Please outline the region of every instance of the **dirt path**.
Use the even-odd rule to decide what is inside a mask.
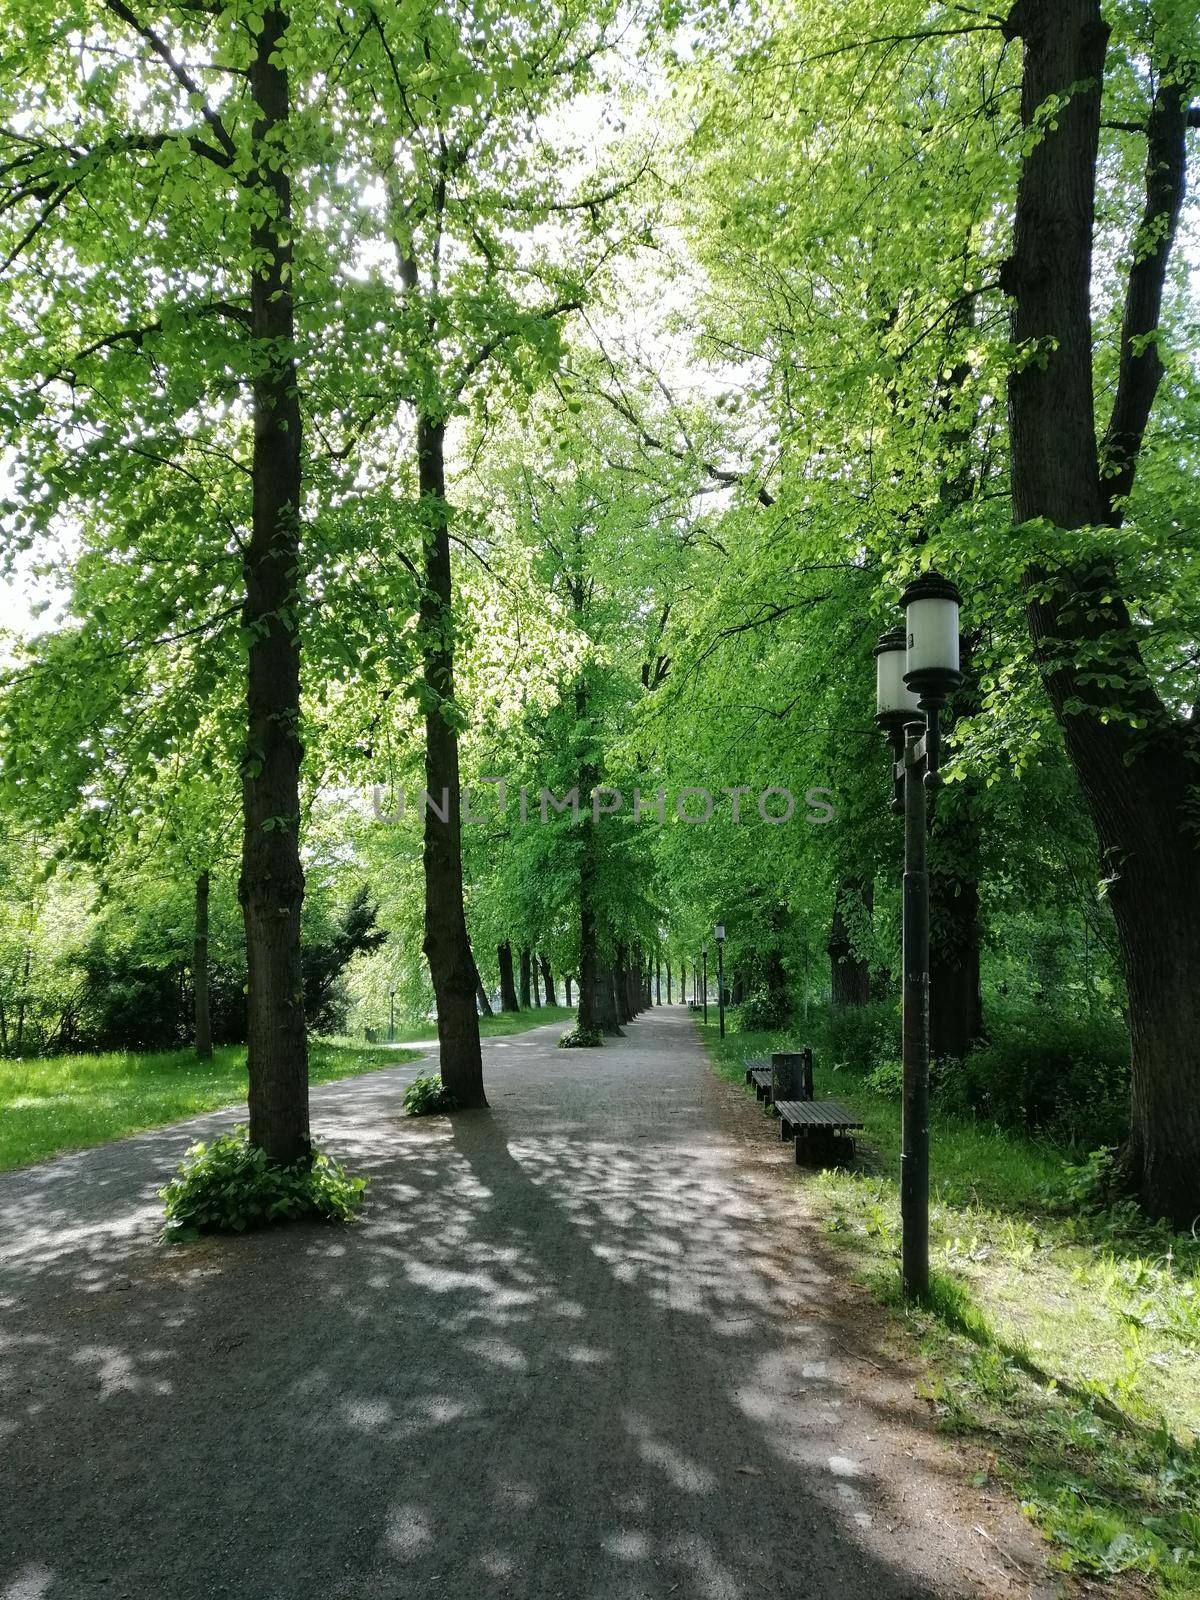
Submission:
[[[166,1247],[156,1244],[157,1189],[197,1131],[231,1123],[228,1112],[0,1177],[0,1600],[211,1600],[408,1600],[408,1596],[692,1600],[1049,1596],[1036,1539],[1016,1514],[977,1498],[948,1444],[930,1435],[905,1374],[869,1343],[873,1314],[843,1283],[804,1212],[779,1143],[747,1097],[713,1078],[684,1011],[651,1011],[602,1052],[556,1052],[558,1025],[484,1044],[491,1113],[402,1122],[401,1097],[413,1065],[320,1087],[312,1094],[316,1136],[372,1181],[365,1224]]]

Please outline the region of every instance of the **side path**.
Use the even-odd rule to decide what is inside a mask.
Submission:
[[[399,1109],[412,1064],[314,1091],[316,1135],[372,1181],[365,1224],[347,1231],[312,1227],[171,1248],[155,1244],[156,1190],[188,1141],[228,1113],[0,1177],[0,1600],[209,1600],[398,1600],[415,1595],[580,1600],[747,1600],[764,1594],[810,1600],[1051,1596],[1036,1538],[1015,1513],[982,1501],[912,1400],[912,1380],[872,1346],[863,1304],[847,1291],[802,1211],[781,1146],[744,1096],[713,1077],[684,1011],[650,1011],[603,1051],[557,1052],[558,1025],[484,1044],[492,1112],[404,1122]]]

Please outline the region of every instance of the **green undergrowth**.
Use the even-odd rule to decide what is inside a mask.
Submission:
[[[215,1049],[212,1060],[201,1062],[192,1051],[146,1052],[115,1052],[0,1061],[0,1170],[24,1165],[244,1102],[247,1090],[245,1045]],[[418,1059],[417,1052],[311,1040],[309,1052],[310,1082],[316,1084]]]
[[[1094,1200],[1097,1163],[1050,1141],[937,1108],[931,1113],[931,1293],[929,1307],[909,1310],[899,1301],[899,1096],[887,1072],[857,1072],[846,1062],[835,1064],[814,1025],[815,1093],[837,1098],[860,1113],[865,1125],[855,1166],[800,1178],[831,1242],[879,1298],[896,1309],[929,1367],[921,1389],[946,1431],[973,1436],[988,1455],[989,1473],[1006,1482],[1053,1545],[1052,1561],[1062,1570],[1102,1578],[1135,1573],[1164,1597],[1200,1595],[1200,1243],[1142,1218],[1130,1203],[1102,1207]],[[713,1025],[701,1029],[719,1075],[743,1084],[743,1058],[802,1045],[805,1032],[733,1033],[721,1042]]]
[[[602,1047],[604,1043],[604,1036],[600,1029],[577,1026],[562,1034],[557,1042],[558,1048],[569,1049]]]
[[[453,1111],[456,1107],[455,1096],[444,1086],[441,1076],[430,1074],[416,1077],[405,1091],[403,1101],[406,1113],[410,1116],[437,1115]]]
[[[181,1243],[209,1233],[234,1233],[308,1220],[343,1223],[352,1221],[361,1206],[367,1180],[349,1176],[336,1160],[316,1148],[305,1158],[285,1167],[270,1162],[262,1149],[250,1144],[245,1127],[207,1142],[191,1145],[175,1178],[159,1192],[164,1202],[164,1240]]]

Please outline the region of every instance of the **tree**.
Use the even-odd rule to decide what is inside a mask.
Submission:
[[[247,653],[241,888],[249,966],[250,1137],[275,1161],[291,1162],[308,1150],[307,1063],[300,964],[299,775],[302,427],[295,356],[289,12],[272,0],[240,15],[171,6],[157,25],[121,0],[76,6],[73,25],[116,63],[97,73],[38,12],[25,17],[22,81],[7,77],[5,99],[20,105],[31,64],[46,86],[34,124],[11,140],[3,207],[12,227],[5,265],[20,264],[6,298],[11,330],[36,317],[35,279],[56,283],[56,302],[20,361],[24,390],[9,418],[32,486],[15,524],[43,527],[59,505],[69,508],[100,460],[113,460],[126,483],[137,471],[189,472],[180,455],[204,449],[204,433],[222,429],[211,410],[200,428],[191,420],[232,369],[250,392],[249,538],[241,542],[241,616]],[[141,237],[142,251],[120,291],[85,269],[95,253],[122,236]],[[76,403],[81,386],[96,421],[71,463]],[[206,363],[213,350],[193,330],[210,322],[223,330],[215,342],[226,368]],[[45,494],[46,468],[60,465],[56,493]],[[155,447],[161,432],[173,436],[167,455]]]
[[[1096,0],[1017,0],[1005,30],[1024,45],[1020,117],[1030,136],[1018,180],[1012,254],[1005,268],[1017,362],[1008,381],[1013,513],[1027,551],[1023,579],[1036,657],[1100,842],[1120,942],[1129,1003],[1133,1068],[1132,1122],[1124,1167],[1147,1209],[1185,1225],[1200,1211],[1200,1003],[1191,976],[1200,962],[1200,856],[1195,825],[1198,743],[1195,715],[1179,707],[1141,646],[1116,544],[1104,532],[1121,528],[1129,510],[1148,423],[1163,374],[1161,311],[1167,273],[1185,193],[1190,94],[1200,68],[1195,25],[1165,6],[1154,13],[1147,91],[1145,207],[1128,264],[1113,406],[1101,439],[1095,426],[1092,276],[1101,124],[1110,29]]]

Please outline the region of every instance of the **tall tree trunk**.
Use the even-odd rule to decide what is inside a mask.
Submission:
[[[195,884],[195,910],[192,973],[194,1004],[194,1044],[196,1056],[202,1060],[212,1059],[212,1049],[209,994],[209,907],[210,873],[206,868],[197,876]]]
[[[1064,733],[1066,748],[1097,832],[1126,979],[1132,1046],[1132,1116],[1125,1162],[1128,1175],[1147,1210],[1188,1226],[1200,1210],[1200,896],[1200,857],[1194,825],[1197,797],[1197,728],[1164,706],[1145,667],[1112,560],[1099,547],[1094,557],[1028,567],[1025,577],[1029,626],[1042,676]],[[1073,530],[1120,522],[1162,368],[1156,341],[1163,282],[1186,184],[1187,84],[1165,72],[1157,86],[1147,126],[1146,248],[1129,270],[1116,395],[1106,437],[1103,477],[1093,418],[1091,264],[1102,85],[1108,32],[1098,0],[1018,0],[1007,31],[1023,40],[1022,118],[1028,126],[1052,95],[1063,97],[1053,123],[1023,159],[1017,194],[1013,251],[1003,281],[1013,300],[1013,339],[1018,349],[1038,350],[1038,359],[1022,361],[1009,376],[1010,454],[1014,521]],[[1030,542],[1043,549],[1052,541],[1040,530]]]
[[[23,956],[21,982],[18,1001],[17,1021],[15,1039],[15,1049],[19,1055],[23,1045],[32,956],[31,946],[26,945]]]
[[[490,1000],[478,968],[478,964],[475,960],[472,947],[472,962],[474,970],[474,978],[476,990],[476,1002],[480,1016],[493,1016]]]
[[[531,952],[530,962],[533,1003],[536,1008],[540,1008],[542,1004],[539,979],[539,967],[536,954]]]
[[[557,1006],[557,1000],[549,958],[543,953],[538,956],[538,960],[544,984],[545,1001],[548,1006]]]
[[[568,974],[564,976],[565,1004],[568,1009],[572,1004],[572,976]]]
[[[497,947],[501,1001],[501,1012],[517,1013],[520,1008],[515,985],[512,949],[508,940]]]
[[[853,906],[866,910],[873,897],[873,887],[865,878],[844,879],[836,888],[831,929],[826,948],[830,961],[831,1003],[835,1010],[867,1004],[870,998],[870,979],[869,964],[855,949],[846,916]]]
[[[521,1007],[529,1010],[532,1006],[531,973],[531,953],[527,947],[520,950],[519,957],[519,994]]]
[[[609,964],[597,962],[596,1007],[601,1030],[607,1035],[621,1035],[622,1032],[617,1004],[617,991],[614,975],[614,970]],[[582,978],[581,980],[581,1008],[582,1004]]]
[[[596,944],[595,915],[592,897],[592,880],[588,862],[588,845],[585,840],[584,865],[580,875],[579,904],[580,940],[578,986],[577,1024],[580,1029],[610,1031],[605,1021],[600,969]]]
[[[244,834],[239,892],[246,935],[249,1138],[274,1162],[288,1164],[306,1155],[309,1148],[308,1075],[300,938],[304,880],[299,851],[300,653],[298,622],[302,601],[300,531],[302,423],[295,366],[290,183],[281,134],[289,118],[288,70],[278,60],[288,19],[280,5],[271,5],[264,13],[248,84],[261,114],[254,127],[254,152],[271,151],[249,181],[260,209],[251,228],[251,243],[260,264],[250,277],[251,316],[257,358],[253,386],[252,527],[244,558],[243,635],[247,641],[247,742],[242,768]]]
[[[983,1026],[980,957],[979,886],[973,876],[957,879],[942,873],[930,873],[932,918],[930,946],[930,1053],[935,1059],[962,1058],[982,1038]]]
[[[445,489],[445,424],[420,415],[416,428],[424,570],[419,617],[423,664],[426,751],[426,787],[431,803],[426,805],[424,831],[425,914],[424,946],[436,998],[441,1078],[460,1108],[486,1107],[476,1000],[475,973],[464,912],[461,843],[461,788],[458,737],[455,722],[454,650],[449,512]]]

